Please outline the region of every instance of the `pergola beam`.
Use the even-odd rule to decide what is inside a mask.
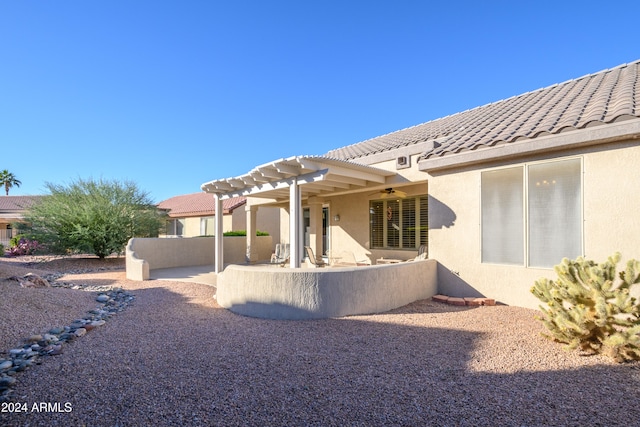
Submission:
[[[202,184],[202,190],[214,194],[216,202],[216,241],[215,272],[221,272],[223,268],[222,249],[222,214],[222,200],[240,196],[266,198],[274,200],[278,203],[288,203],[290,219],[289,227],[290,249],[290,265],[294,268],[300,268],[302,253],[302,201],[303,197],[326,196],[338,193],[347,193],[371,185],[377,187],[387,182],[387,178],[396,175],[395,172],[347,161],[317,156],[304,156],[278,160],[255,168],[246,174],[238,177],[215,180]],[[247,251],[251,260],[251,247]],[[313,217],[319,217],[316,211]]]
[[[259,173],[263,176],[267,178],[280,179],[284,178],[283,174],[274,169],[268,168],[259,168]]]

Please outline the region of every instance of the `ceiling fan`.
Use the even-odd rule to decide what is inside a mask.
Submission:
[[[391,197],[404,198],[406,197],[406,193],[402,191],[393,189],[394,188],[386,188],[377,193],[372,193],[375,194],[380,194],[380,198],[387,198]]]

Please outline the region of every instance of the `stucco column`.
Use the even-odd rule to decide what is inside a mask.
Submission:
[[[300,251],[302,215],[301,196],[300,189],[296,178],[293,178],[290,188],[290,207],[289,211],[290,215],[290,264],[291,268],[300,268],[301,264],[301,256]]]
[[[245,206],[246,216],[246,251],[245,258],[247,263],[254,263],[258,261],[258,255],[256,243],[256,232],[257,230],[256,225],[257,211],[257,207],[253,206]]]
[[[223,249],[223,204],[219,194],[214,194],[215,213],[214,222],[214,231],[215,235],[214,244],[214,269],[215,273],[220,273],[224,270]]]
[[[322,215],[322,202],[315,197],[310,197],[308,201],[310,213],[309,224],[309,244],[313,251],[316,258],[321,258],[323,248],[322,241],[322,226],[323,222]]]

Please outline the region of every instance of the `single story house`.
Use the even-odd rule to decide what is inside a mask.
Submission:
[[[14,235],[13,224],[23,221],[23,216],[25,212],[40,196],[0,196],[0,243],[6,247],[9,245],[10,240]]]
[[[428,257],[437,261],[438,293],[454,296],[486,296],[510,305],[538,308],[538,302],[529,291],[539,277],[555,277],[553,267],[565,257],[585,256],[600,262],[617,250],[621,252],[624,260],[640,257],[640,199],[637,195],[640,176],[640,60],[421,124],[331,151],[321,156],[298,156],[266,163],[239,177],[212,180],[202,185],[202,190],[213,195],[220,210],[225,201],[236,197],[247,197],[247,229],[256,229],[256,213],[267,207],[279,207],[288,217],[288,226],[282,228],[282,240],[291,243],[291,268],[301,267],[304,245],[311,246],[317,255],[336,249],[353,252],[358,259],[368,257],[374,265],[380,258],[408,259],[415,255],[420,245],[428,245]],[[222,271],[221,239],[216,241],[216,272]]]
[[[214,235],[214,221],[216,212],[214,199],[211,194],[202,192],[175,196],[161,202],[156,206],[167,213],[167,219],[164,237],[192,237]],[[222,205],[223,219],[223,232],[242,230],[246,230],[246,220],[247,216],[245,212],[246,197],[235,197],[224,200]],[[258,230],[267,232],[276,237],[280,235],[280,226],[279,209],[263,209],[257,221]]]

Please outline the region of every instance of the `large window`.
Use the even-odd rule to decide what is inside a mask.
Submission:
[[[172,219],[167,221],[166,234],[166,235],[181,236],[182,236],[184,232],[185,220],[183,219]]]
[[[213,236],[215,233],[215,218],[214,216],[210,216],[208,217],[201,217],[200,220],[200,235],[203,236]]]
[[[523,178],[523,167],[517,167],[486,172],[482,173],[481,193],[482,203],[482,261],[489,263],[524,264],[524,210],[523,199],[524,195]]]
[[[559,263],[563,257],[574,258],[582,254],[582,198],[581,159],[570,159],[559,161],[531,164],[515,167],[484,172],[481,175],[481,194],[482,262],[521,265],[535,267],[551,267]]]
[[[370,248],[416,249],[421,245],[427,244],[428,228],[428,200],[426,196],[411,198],[380,200],[370,201]]]

